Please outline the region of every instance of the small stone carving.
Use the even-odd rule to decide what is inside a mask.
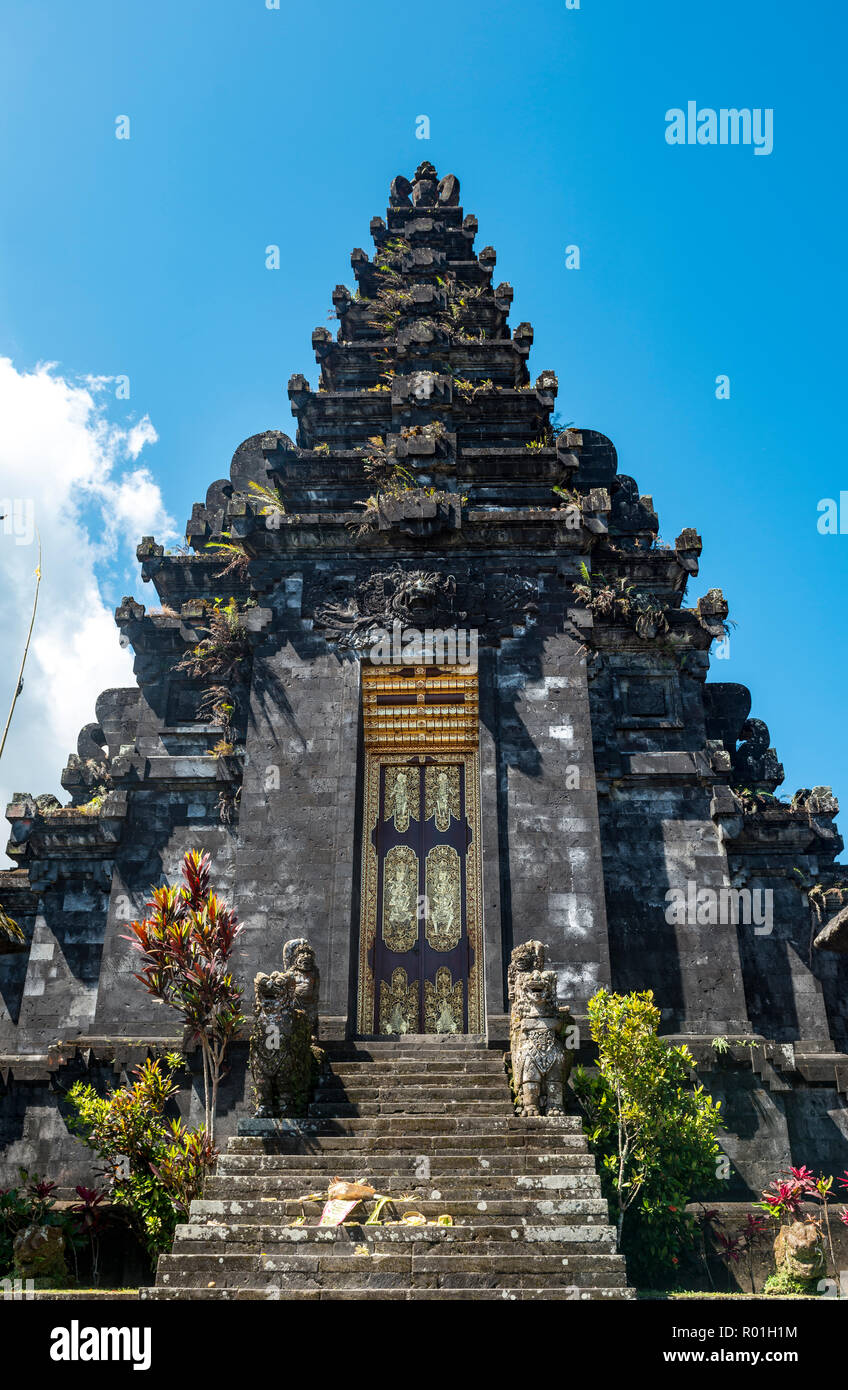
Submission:
[[[814,939],[813,944],[814,948],[848,955],[848,907],[843,907],[832,917],[828,921]]]
[[[701,627],[713,638],[720,640],[727,635],[726,621],[729,613],[729,607],[721,589],[713,588],[698,599],[695,611],[697,619]]]
[[[254,1019],[250,1042],[250,1068],[254,1085],[253,1094],[256,1118],[264,1118],[305,1115],[313,1083],[323,1055],[316,1042],[319,975],[313,950],[305,939],[297,938],[286,943],[283,954],[284,971],[257,974],[254,980]]]
[[[770,743],[769,727],[761,719],[748,718],[739,733],[741,741],[733,756],[733,771],[732,786],[737,787],[747,787],[753,790],[773,792],[784,781],[784,769]]]
[[[839,810],[838,799],[833,795],[831,786],[820,785],[812,788],[804,788],[797,790],[792,799],[792,809],[800,809],[808,813],[811,818],[817,816],[835,816]]]
[[[815,1223],[797,1220],[781,1226],[774,1243],[774,1252],[778,1274],[802,1282],[812,1284],[823,1278],[826,1272],[826,1260],[823,1237]]]
[[[65,1258],[65,1236],[60,1227],[47,1225],[29,1225],[16,1236],[13,1243],[13,1272],[16,1278],[34,1281],[35,1287],[63,1286],[68,1274]]]
[[[571,1067],[572,1055],[567,1049],[562,1035],[572,1019],[567,1006],[559,1005],[557,999],[557,980],[555,971],[544,971],[545,949],[540,941],[528,941],[513,951],[508,973],[512,1078],[518,1113],[524,1116],[563,1115],[563,1088]]]
[[[612,493],[611,504],[610,522],[618,535],[625,536],[650,534],[657,535],[659,528],[658,519],[650,504],[651,498],[640,496],[636,480],[627,475],[618,475],[619,487]]]

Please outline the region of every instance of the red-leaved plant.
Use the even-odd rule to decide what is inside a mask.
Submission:
[[[84,1185],[76,1185],[76,1193],[80,1200],[70,1208],[75,1218],[80,1235],[88,1239],[91,1254],[92,1274],[92,1284],[96,1287],[99,1283],[99,1237],[107,1222],[107,1212],[102,1209],[108,1195],[105,1190],[91,1189]]]
[[[806,1218],[826,1237],[833,1271],[837,1272],[837,1264],[832,1238],[830,1212],[834,1183],[834,1176],[816,1175],[805,1164],[797,1168],[791,1167],[786,1175],[772,1182],[763,1193],[763,1201],[757,1205],[779,1223],[786,1217],[801,1219],[801,1203],[813,1201],[820,1203],[820,1214]],[[848,1189],[848,1170],[845,1170],[843,1177],[835,1180],[842,1187]],[[839,1220],[848,1226],[848,1206],[841,1211]]]
[[[205,1128],[212,1142],[219,1087],[227,1045],[242,1022],[241,1002],[242,988],[233,979],[230,962],[236,940],[242,930],[235,913],[210,889],[210,855],[192,850],[185,854],[181,869],[184,885],[154,887],[144,920],[131,922],[129,940],[142,955],[142,970],[135,976],[150,994],[182,1014],[188,1039],[199,1043],[203,1065]]]

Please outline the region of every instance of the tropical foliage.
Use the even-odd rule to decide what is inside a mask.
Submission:
[[[131,922],[128,938],[142,957],[142,969],[135,976],[149,993],[182,1014],[188,1040],[199,1044],[203,1064],[205,1128],[212,1142],[218,1093],[228,1044],[242,1022],[241,1001],[242,988],[234,980],[230,961],[236,941],[242,930],[236,915],[210,887],[210,856],[195,850],[185,853],[182,865],[183,885],[154,887],[144,920]]]
[[[676,1267],[684,1250],[695,1248],[697,1237],[694,1218],[684,1211],[697,1190],[714,1182],[721,1106],[692,1081],[693,1058],[685,1046],[671,1046],[658,1035],[660,1015],[651,991],[620,996],[600,989],[588,1003],[591,1035],[598,1048],[597,1075],[578,1067],[573,1078],[574,1089],[584,1113],[584,1123],[591,1144],[600,1159],[602,1181],[616,1225],[619,1243],[637,1280],[649,1280]]]
[[[179,1055],[169,1053],[164,1060],[151,1058],[134,1070],[137,1081],[102,1098],[89,1083],[77,1082],[67,1095],[76,1112],[70,1126],[102,1158],[111,1181],[113,1203],[126,1209],[152,1260],[171,1244],[176,1223],[187,1215],[191,1200],[201,1194],[203,1182],[215,1158],[214,1147],[206,1129],[187,1130],[179,1119],[166,1119],[166,1110],[179,1089],[173,1076],[185,1064]]]

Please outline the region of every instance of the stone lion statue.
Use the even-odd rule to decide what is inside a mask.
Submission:
[[[563,1115],[563,1090],[572,1062],[572,1055],[566,1048],[563,1035],[567,1026],[573,1021],[567,1007],[559,1005],[557,999],[557,980],[555,971],[544,971],[545,949],[541,942],[530,941],[514,949],[508,972],[512,1076],[518,1113],[525,1116]]]
[[[317,1069],[323,1056],[317,1042],[319,974],[312,949],[303,937],[286,942],[283,953],[284,970],[257,974],[254,980],[254,1015],[249,1058],[256,1118],[266,1118],[305,1115]]]

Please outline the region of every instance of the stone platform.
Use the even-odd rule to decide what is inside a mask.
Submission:
[[[219,1160],[203,1200],[192,1202],[189,1223],[178,1226],[172,1254],[160,1257],[155,1287],[140,1291],[146,1299],[391,1299],[619,1300],[633,1298],[593,1162],[577,1116],[528,1119],[515,1117],[501,1054],[483,1047],[477,1039],[411,1041],[329,1045],[329,1065],[306,1119],[298,1122],[243,1121]],[[317,1227],[328,1183],[335,1177],[366,1180],[378,1193],[395,1198],[398,1217],[413,1208],[431,1221],[447,1213],[453,1226],[348,1223],[340,1227]]]

